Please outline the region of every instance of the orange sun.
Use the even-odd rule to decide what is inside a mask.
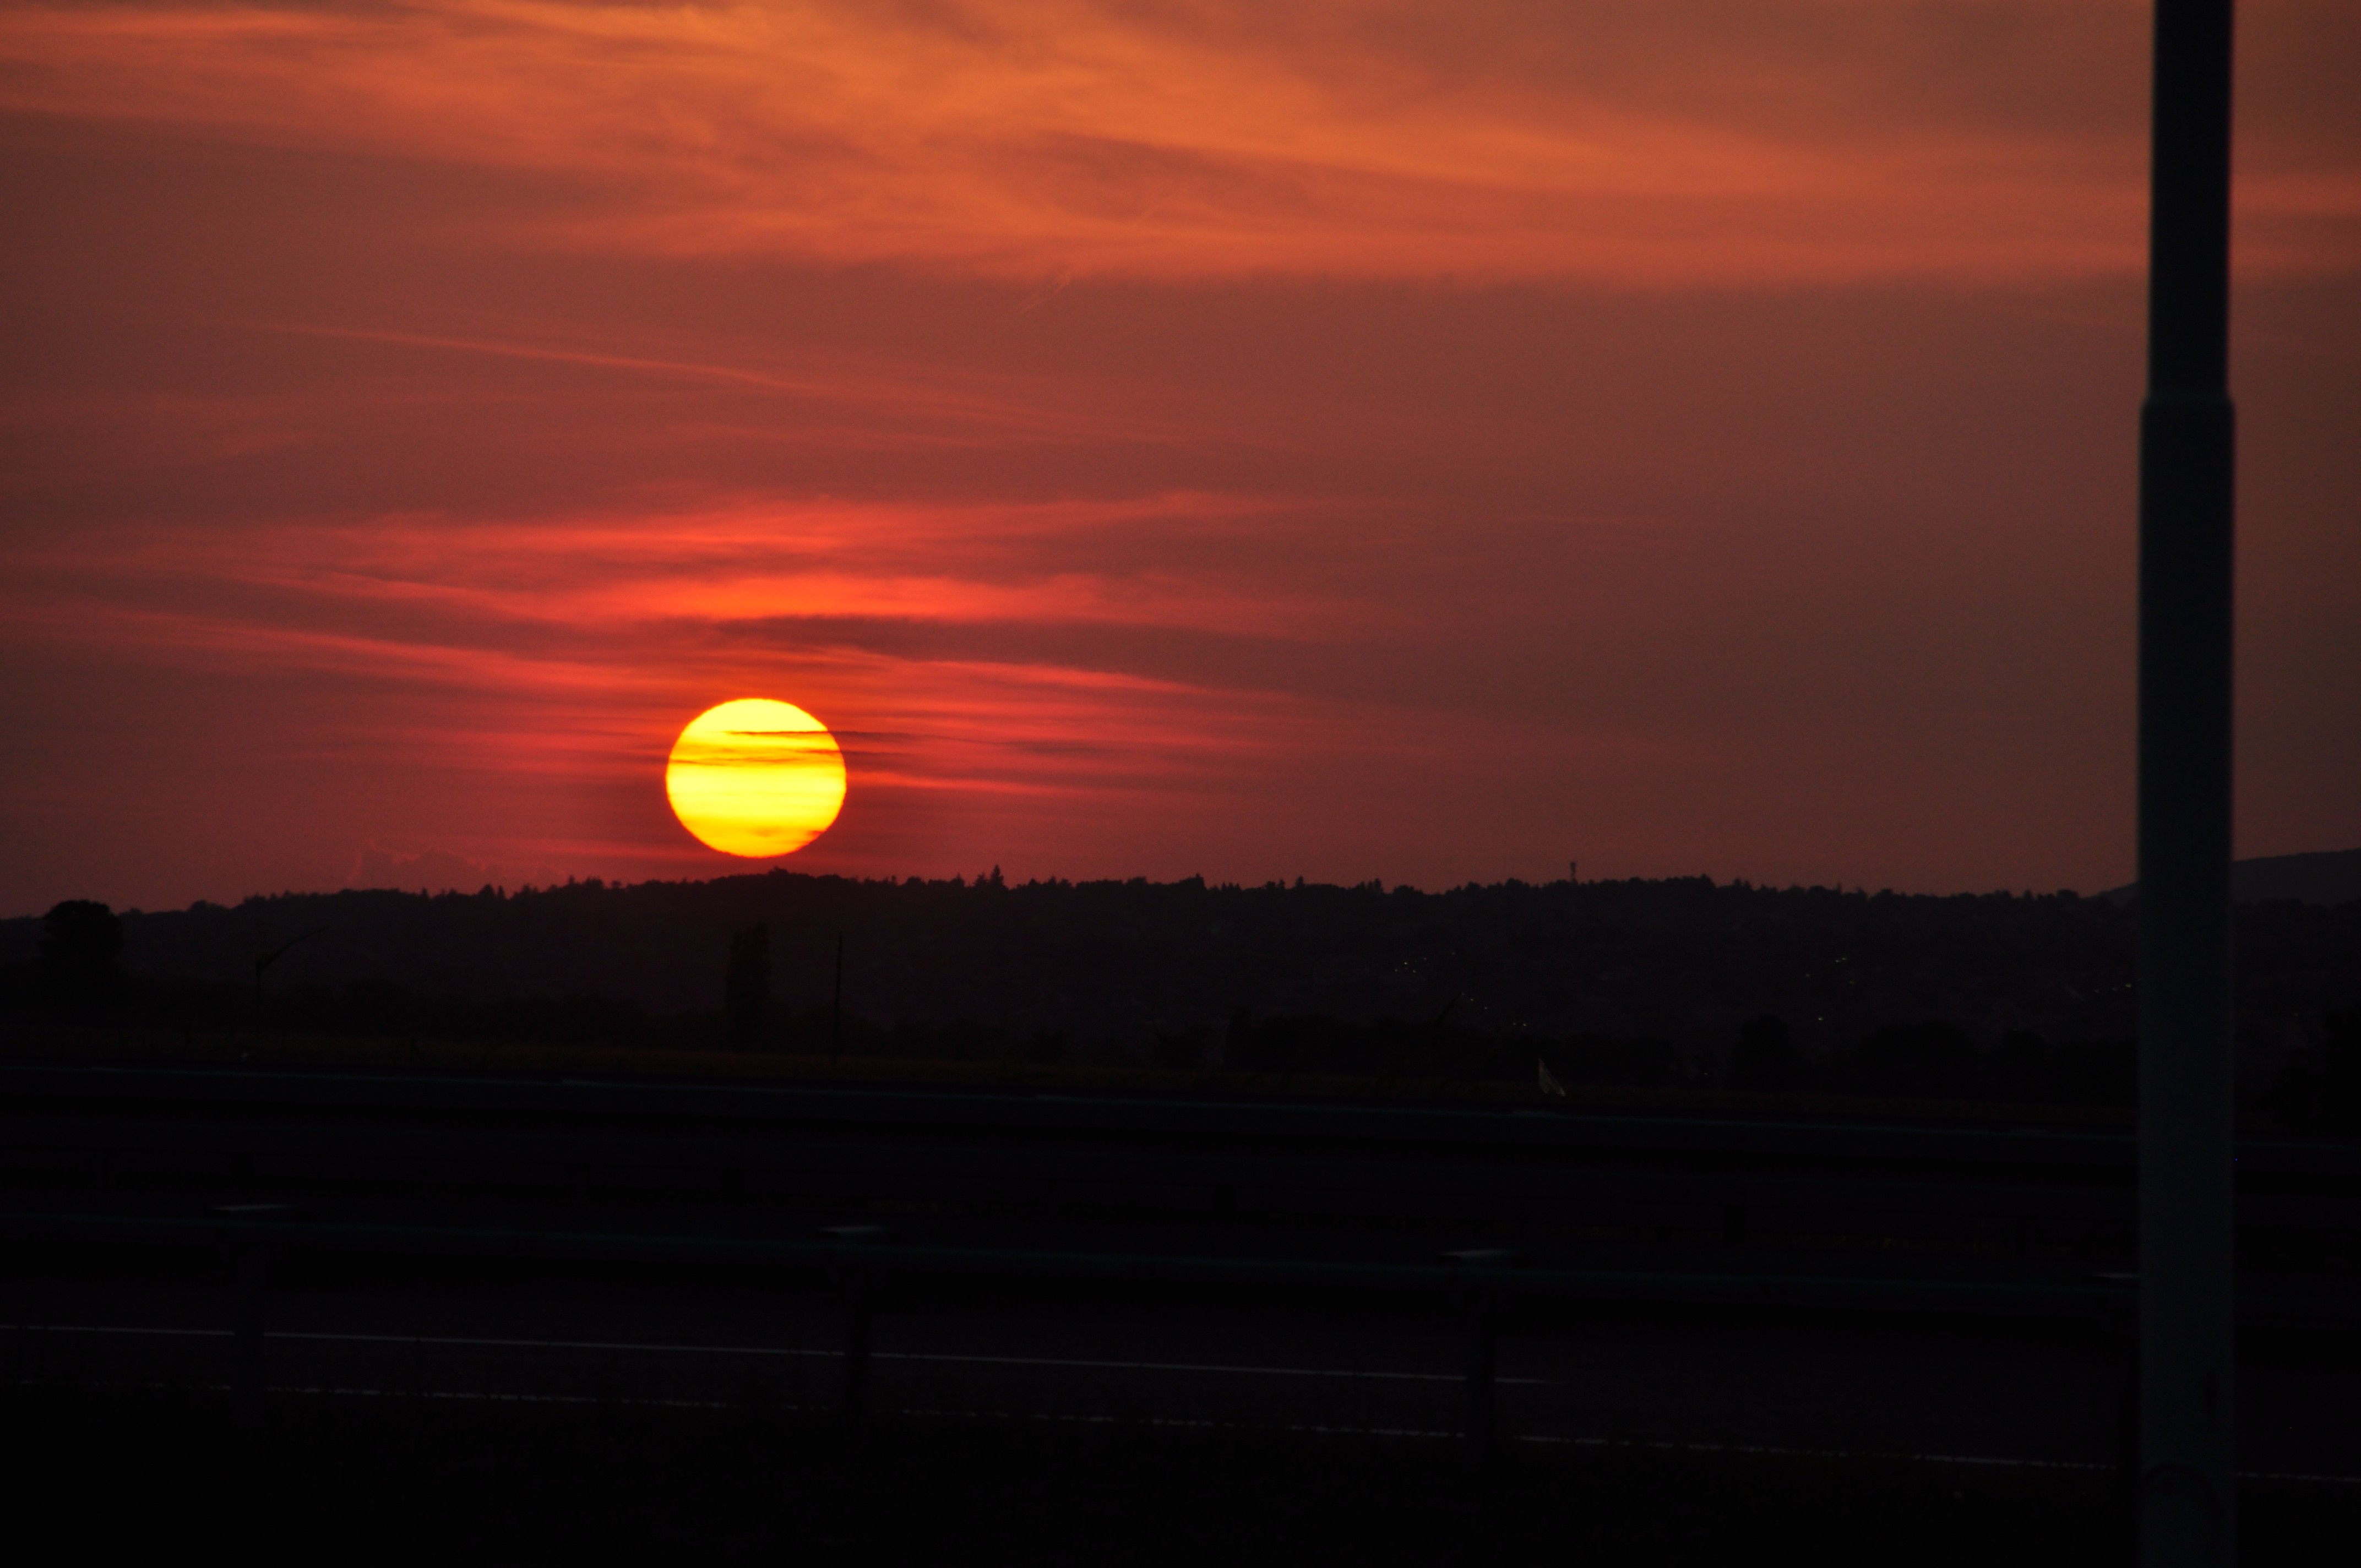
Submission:
[[[682,730],[670,753],[665,780],[668,798],[679,820],[700,842],[725,853],[759,859],[785,855],[806,846],[830,827],[841,808],[848,779],[841,752],[830,731],[799,707],[770,699],[748,698],[721,703],[697,717]]]

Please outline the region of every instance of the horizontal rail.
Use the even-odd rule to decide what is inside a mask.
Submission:
[[[1389,1106],[873,1088],[581,1079],[546,1080],[421,1073],[340,1072],[0,1063],[0,1106],[13,1101],[177,1104],[254,1112],[549,1119],[571,1123],[708,1123],[984,1132],[1016,1135],[1076,1134],[1334,1145],[1409,1145],[1510,1157],[1557,1151],[1649,1153],[1665,1156],[2067,1168],[2129,1173],[2136,1150],[2129,1133],[2029,1127],[1971,1128],[1900,1124],[1590,1113],[1537,1109]],[[2361,1179],[2361,1145],[2251,1138],[2239,1146],[2241,1172]]]
[[[1478,1294],[1503,1300],[2048,1319],[2121,1316],[2135,1304],[2135,1282],[2126,1277],[2096,1278],[2082,1284],[1904,1279],[1770,1274],[1711,1274],[1516,1267],[1506,1263],[1393,1264],[917,1245],[811,1240],[755,1239],[274,1221],[17,1213],[0,1215],[0,1233],[18,1238],[163,1247],[267,1245],[344,1253],[550,1263],[859,1271],[879,1276],[1027,1277],[1082,1284],[1159,1284],[1287,1291],[1357,1292],[1430,1296]],[[2361,1303],[2312,1298],[2253,1303],[2275,1318],[2345,1321],[2361,1315]]]
[[[1445,1234],[1515,1238],[1534,1266],[1501,1271],[1513,1296],[1553,1300],[2048,1315],[2118,1311],[2130,1280],[2087,1288],[2056,1268],[2127,1266],[2132,1142],[2116,1135],[883,1090],[13,1063],[0,1066],[0,1170],[20,1188],[7,1228],[115,1225],[120,1236],[219,1234],[223,1220],[178,1218],[239,1196],[300,1201],[301,1223],[273,1223],[272,1234],[304,1246],[826,1267],[843,1245],[799,1239],[822,1219],[917,1206],[919,1235],[860,1253],[875,1272],[1139,1280],[1237,1288],[1432,1292],[1466,1282],[1466,1270],[1400,1261],[1402,1245],[1443,1246]],[[2249,1298],[2248,1319],[2345,1321],[2361,1236],[2361,1147],[2265,1142],[2242,1147],[2242,1212],[2270,1296]],[[1863,1245],[1949,1255],[1965,1278],[1854,1277]],[[78,1201],[36,1195],[62,1182],[115,1191],[114,1216],[22,1215]],[[1226,1256],[1207,1226],[1274,1239],[1284,1223],[1298,1260]],[[1098,1226],[1088,1251],[1036,1250],[989,1229],[1015,1219],[1050,1248],[1073,1246],[1072,1224]],[[1719,1248],[1727,1259],[1637,1255],[1615,1260],[1603,1248]],[[1391,1260],[1312,1261],[1300,1255],[1365,1253],[1379,1222]],[[1763,1245],[1819,1255],[1818,1273],[1787,1257],[1767,1272]],[[542,1208],[553,1194],[567,1214],[514,1211],[521,1194]],[[771,1235],[711,1237],[715,1219]],[[2048,1277],[1989,1261],[2050,1259]]]
[[[1648,1151],[1672,1154],[2131,1168],[2134,1148],[2128,1134],[2027,1128],[1971,1129],[1899,1124],[1592,1114],[1539,1110],[1335,1105],[1127,1097],[569,1079],[555,1080],[424,1074],[346,1073],[0,1064],[0,1103],[16,1099],[170,1102],[244,1110],[544,1117],[572,1121],[697,1121],[983,1131],[1017,1135],[1073,1133],[1470,1148],[1494,1157],[1572,1149]],[[2245,1151],[2268,1166],[2297,1162],[2361,1178],[2361,1150],[2333,1145],[2264,1144]]]

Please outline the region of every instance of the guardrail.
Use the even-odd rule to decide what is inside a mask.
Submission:
[[[237,1298],[230,1389],[240,1420],[257,1420],[268,1375],[265,1360],[266,1297],[274,1263],[295,1252],[485,1261],[511,1265],[592,1265],[658,1272],[674,1278],[685,1266],[814,1275],[833,1281],[844,1310],[842,1420],[858,1423],[867,1392],[870,1336],[882,1281],[994,1277],[1069,1287],[1189,1288],[1281,1306],[1347,1295],[1413,1300],[1457,1320],[1467,1340],[1464,1440],[1470,1463],[1482,1463],[1495,1447],[1494,1390],[1498,1337],[1512,1307],[1674,1307],[1727,1312],[1835,1313],[1915,1318],[2075,1321],[2102,1326],[2122,1343],[2136,1293],[2126,1277],[2058,1284],[1525,1267],[1506,1249],[1467,1249],[1424,1265],[895,1245],[880,1227],[849,1226],[819,1238],[786,1240],[336,1223],[256,1212],[244,1211],[201,1218],[19,1212],[0,1214],[0,1233],[16,1241],[92,1245],[115,1256],[137,1248],[226,1252]],[[2277,1312],[2316,1315],[2317,1303],[2280,1303]]]
[[[884,1281],[1025,1280],[1051,1294],[1101,1290],[1206,1291],[1277,1307],[1379,1297],[1404,1302],[1467,1337],[1466,1443],[1479,1458],[1491,1445],[1492,1360],[1503,1325],[1600,1309],[2091,1324],[2127,1361],[2136,1283],[2127,1266],[2133,1144],[2108,1134],[1656,1118],[1367,1106],[1260,1104],[844,1089],[10,1065],[0,1069],[0,1168],[21,1190],[0,1235],[119,1254],[145,1249],[226,1251],[238,1286],[237,1399],[249,1414],[263,1385],[263,1305],[273,1258],[302,1254],[598,1267],[664,1275],[690,1267],[781,1272],[834,1282],[844,1313],[846,1419],[862,1405],[870,1324]],[[2335,1267],[2248,1290],[2240,1306],[2246,1324],[2348,1328],[2361,1316],[2351,1265],[2361,1205],[2361,1148],[2258,1143],[2241,1149],[2246,1223],[2299,1234]],[[1805,1243],[1900,1235],[1950,1255],[1950,1278],[1869,1274]],[[1034,1220],[1093,1204],[1092,1245],[981,1245],[959,1233],[976,1211]],[[1684,1267],[1601,1266],[1622,1239],[1670,1216],[1704,1242]],[[556,1191],[579,1224],[483,1223],[493,1194]],[[807,1211],[860,1219],[881,1195],[929,1197],[933,1213],[899,1236],[873,1223],[815,1226]],[[1240,1255],[1171,1242],[1229,1234],[1277,1213],[1292,1255]],[[2026,1228],[2046,1225],[2101,1237],[2090,1258],[2026,1256]],[[683,1215],[678,1229],[617,1228],[617,1192],[639,1213],[659,1200]],[[100,1190],[66,1207],[22,1201],[86,1177]],[[2017,1226],[2015,1256],[1986,1247],[1994,1223]],[[1773,1262],[1760,1245],[1767,1232],[1791,1243]],[[1415,1250],[1429,1229],[1461,1244]],[[223,1203],[225,1189],[270,1200]]]
[[[0,1179],[146,1181],[149,1186],[420,1195],[555,1194],[588,1211],[605,1198],[840,1216],[871,1207],[926,1205],[939,1212],[1091,1216],[1134,1230],[1257,1223],[1337,1233],[1377,1225],[1561,1253],[1639,1241],[1744,1248],[1765,1241],[1831,1252],[1875,1242],[1977,1258],[2003,1252],[2118,1270],[2131,1265],[2134,1149],[2128,1135],[2101,1133],[1682,1118],[1387,1106],[1276,1104],[862,1089],[11,1065],[0,1068]],[[2246,1256],[2361,1274],[2361,1146],[2254,1141],[2239,1150]]]

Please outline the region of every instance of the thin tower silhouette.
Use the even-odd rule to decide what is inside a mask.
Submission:
[[[2148,380],[2141,423],[2138,804],[2140,1406],[2139,1557],[2146,1568],[2170,1563],[2227,1568],[2235,1555],[2232,1374],[2235,1328],[2231,1028],[2232,667],[2235,421],[2227,389],[2232,0],[2157,0],[2155,34]]]

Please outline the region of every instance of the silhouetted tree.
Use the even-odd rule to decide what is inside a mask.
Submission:
[[[770,966],[766,924],[759,923],[733,933],[725,986],[725,1006],[732,1044],[742,1049],[753,1047],[761,1038],[770,999]]]
[[[105,903],[71,899],[56,905],[45,916],[38,951],[46,983],[54,996],[72,1003],[94,999],[112,985],[124,939],[121,921]]]

